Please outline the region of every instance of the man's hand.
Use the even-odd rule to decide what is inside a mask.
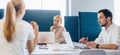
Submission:
[[[87,45],[88,46],[93,47],[91,48],[96,48],[96,43],[92,42],[88,42]]]

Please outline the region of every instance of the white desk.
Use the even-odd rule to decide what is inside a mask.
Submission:
[[[65,51],[53,51],[52,48],[54,46],[50,45],[47,45],[49,46],[48,49],[39,49],[39,46],[36,47],[33,53],[32,51],[32,54],[28,54],[27,49],[25,52],[26,55],[79,55],[80,52],[84,50],[80,49],[78,49]],[[105,51],[107,54],[108,55],[120,55],[120,50],[105,50]],[[64,48],[64,45],[63,46]]]
[[[120,55],[120,50],[104,50],[107,54],[108,55]]]
[[[47,45],[48,47],[48,49],[39,49],[39,46],[37,46],[33,52],[31,52],[33,53],[28,55],[37,55],[35,54],[40,55],[78,55],[79,54],[79,50],[77,53],[77,50],[71,50],[63,51],[59,50],[61,51],[57,50],[59,51],[51,50],[54,48],[51,48],[56,46],[53,45]],[[27,50],[25,50],[25,53],[28,54]],[[64,45],[63,46],[64,48]],[[82,51],[82,50],[81,49],[81,51]]]

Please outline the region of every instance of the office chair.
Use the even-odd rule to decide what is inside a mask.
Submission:
[[[99,50],[97,49],[95,50],[88,49],[86,50],[81,51],[79,55],[106,55],[106,52],[103,50]]]
[[[120,50],[120,46],[119,45],[117,49]]]

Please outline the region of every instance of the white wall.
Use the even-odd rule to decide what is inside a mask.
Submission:
[[[114,12],[115,24],[119,25],[120,27],[120,5],[119,7],[120,3],[120,0],[115,0],[114,3]]]
[[[78,15],[78,11],[89,12],[96,12],[100,10],[101,9],[106,9],[104,8],[110,9],[114,14],[114,0],[71,0],[71,11],[70,9],[71,13],[72,16],[77,16]]]

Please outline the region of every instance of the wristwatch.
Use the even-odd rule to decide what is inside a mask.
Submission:
[[[96,44],[96,48],[98,49],[99,48],[99,44]]]

